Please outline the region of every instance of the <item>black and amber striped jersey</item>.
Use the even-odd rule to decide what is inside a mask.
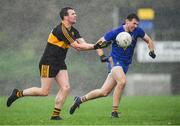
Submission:
[[[78,31],[78,30],[73,27],[70,28],[72,29],[68,29],[63,25],[65,24],[61,23],[55,27],[51,32],[49,35],[47,42],[48,41],[46,48],[43,55],[41,59],[41,62],[49,64],[59,64],[60,62],[64,62],[64,61],[66,57],[67,51],[70,46],[68,46],[76,40],[76,39],[81,38],[81,36]]]
[[[58,46],[64,49],[69,48],[69,44],[75,42],[73,41],[77,39],[82,37],[80,35],[78,31],[78,30],[73,27],[72,26],[70,30],[68,30],[62,23],[60,24],[56,27],[54,28],[50,34],[48,39],[48,43],[50,43],[54,45]]]

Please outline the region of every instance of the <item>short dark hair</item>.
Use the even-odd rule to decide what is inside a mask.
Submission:
[[[133,19],[137,19],[135,20],[139,21],[139,17],[136,15],[138,14],[132,13],[130,14],[125,18],[128,19],[130,21]]]
[[[62,20],[64,19],[64,16],[68,16],[68,10],[75,10],[71,7],[66,7],[62,8],[59,14]]]

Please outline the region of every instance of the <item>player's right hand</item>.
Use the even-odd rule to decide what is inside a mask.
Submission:
[[[108,57],[104,55],[100,56],[101,63],[102,62],[108,62],[109,61],[109,57]]]
[[[99,41],[94,45],[94,49],[99,49],[108,47],[112,42],[110,41]]]

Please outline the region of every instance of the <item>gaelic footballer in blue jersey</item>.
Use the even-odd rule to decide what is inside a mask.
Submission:
[[[123,25],[121,26],[116,29],[109,32],[105,34],[104,38],[107,42],[108,41],[112,40],[113,41],[112,45],[112,49],[110,53],[110,57],[112,57],[112,62],[108,64],[109,71],[110,73],[111,68],[114,66],[122,66],[122,67],[124,71],[124,73],[126,73],[128,69],[128,65],[131,64],[134,51],[135,45],[136,47],[137,40],[138,38],[142,38],[143,39],[145,35],[145,33],[141,28],[137,27],[131,31],[128,31],[125,26],[126,25]],[[122,32],[126,32],[125,31],[130,33],[128,34],[130,34],[132,38],[132,42],[130,46],[129,46],[125,49],[117,45],[116,40],[115,40],[117,35]]]
[[[109,73],[103,85],[100,89],[96,89],[91,91],[85,95],[81,97],[76,97],[74,103],[71,107],[70,110],[70,114],[73,114],[77,107],[79,107],[81,103],[85,102],[89,100],[101,97],[104,97],[108,95],[112,90],[114,87],[112,110],[111,116],[117,118],[115,117],[119,117],[118,114],[118,108],[120,100],[121,95],[126,83],[126,74],[128,70],[129,64],[131,64],[134,52],[135,46],[136,48],[137,39],[140,38],[144,40],[147,44],[150,51],[149,54],[153,59],[156,57],[154,50],[154,46],[153,42],[149,36],[142,29],[138,27],[139,21],[139,17],[135,14],[129,14],[126,18],[124,24],[113,30],[106,33],[99,41],[102,41],[108,44],[110,44],[111,41],[112,43],[112,47],[110,53],[108,57],[104,55],[104,53],[102,49],[98,49],[97,52],[100,57],[102,63],[103,62],[108,62],[108,65]],[[124,31],[129,33],[132,37],[132,42],[130,46],[129,46],[125,49],[121,47],[118,46],[115,40],[117,35],[121,32],[125,32]]]

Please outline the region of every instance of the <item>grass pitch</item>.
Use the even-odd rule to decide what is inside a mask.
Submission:
[[[53,121],[49,120],[50,117],[53,110],[54,104],[54,96],[44,97],[46,98],[38,97],[28,97],[17,100],[10,108],[6,108],[6,101],[7,97],[0,97],[0,125],[59,125],[122,125],[120,124],[127,125],[145,125],[149,124],[154,125],[171,125],[175,124],[176,125],[180,124],[180,96],[126,96],[122,97],[119,111],[121,112],[120,118],[114,119],[110,117],[111,111],[112,101],[112,97],[108,97],[94,100],[87,102],[81,105],[79,109],[72,115],[69,114],[69,108],[72,103],[72,98],[68,98],[67,102],[65,104],[61,114],[64,120],[57,121]]]

